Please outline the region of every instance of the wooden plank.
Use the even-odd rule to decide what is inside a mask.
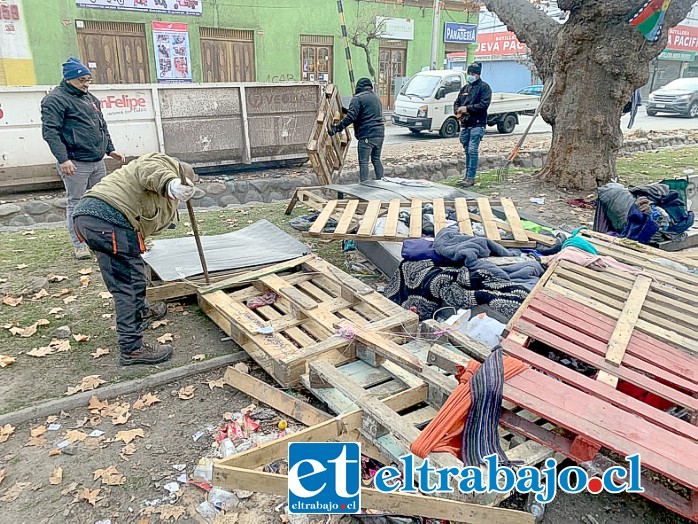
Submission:
[[[433,202],[434,235],[437,235],[446,225],[446,214],[444,202],[444,198],[436,198]]]
[[[294,287],[285,280],[277,275],[267,275],[260,278],[260,282],[265,286],[279,295],[286,297],[290,302],[301,310],[306,311],[314,309],[318,307],[318,303]]]
[[[619,367],[622,361],[639,317],[641,311],[650,288],[652,280],[644,275],[638,275],[628,298],[618,320],[615,328],[608,344],[608,350],[605,356],[605,362]],[[601,380],[614,387],[617,385],[617,377],[602,371],[599,374]]]
[[[501,200],[501,205],[505,214],[507,221],[511,227],[511,232],[515,240],[519,242],[528,242],[528,234],[522,224],[516,208],[511,198],[503,197]]]
[[[532,514],[508,509],[498,508],[439,498],[397,492],[385,493],[369,488],[361,488],[361,504],[363,508],[395,514],[416,515],[456,522],[496,522],[500,524],[533,524],[535,520]],[[257,491],[283,496],[288,494],[288,476],[222,465],[219,463],[214,466],[214,484],[229,490],[240,489],[248,489],[253,485]]]
[[[477,200],[479,212],[486,237],[491,240],[496,241],[501,241],[501,237],[499,233],[498,227],[488,199],[486,198],[478,198]]]
[[[357,237],[368,237],[372,235],[375,227],[375,224],[381,210],[381,201],[377,200],[370,200],[368,203],[358,231],[357,232]]]
[[[308,426],[313,426],[329,420],[332,416],[309,404],[278,389],[246,373],[241,372],[233,367],[228,367],[224,376],[225,382],[230,386],[304,424]]]
[[[400,199],[394,199],[389,202],[388,211],[386,217],[385,227],[383,237],[387,239],[392,239],[396,238],[397,234],[398,224],[398,219],[400,211],[400,206],[401,202]]]
[[[311,227],[308,232],[308,233],[312,235],[321,233],[325,227],[332,214],[334,210],[337,205],[337,200],[330,200],[325,207]]]
[[[338,234],[346,234],[353,221],[354,214],[358,206],[359,202],[358,200],[350,200],[347,204],[338,223],[337,227],[335,231]]]
[[[422,236],[423,223],[422,222],[422,215],[423,203],[421,199],[414,198],[411,203],[410,220],[410,231],[409,236],[412,238],[421,238]]]
[[[472,224],[470,220],[468,207],[467,202],[465,198],[455,198],[455,207],[459,229],[460,233],[467,235],[473,235]]]

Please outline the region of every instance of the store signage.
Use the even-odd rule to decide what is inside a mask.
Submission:
[[[77,7],[86,8],[95,8],[117,10],[123,10],[184,15],[197,16],[202,16],[202,0],[76,0]]]
[[[668,35],[667,50],[676,51],[691,51],[698,52],[698,27],[682,26],[677,26],[670,29]]]
[[[690,62],[694,61],[696,56],[696,52],[692,51],[675,51],[665,50],[659,55],[658,59],[661,60],[679,61],[684,62]]]
[[[473,24],[467,24],[446,22],[444,28],[444,42],[449,43],[454,43],[469,44],[477,42],[477,25]]]
[[[406,40],[414,40],[414,20],[408,19],[381,17],[376,17],[376,23],[377,31],[381,38],[385,39]]]
[[[192,77],[188,28],[188,24],[161,22],[152,22],[153,38],[155,49],[155,57],[158,82],[169,83],[192,82]]]
[[[475,56],[480,59],[503,60],[510,58],[520,58],[528,55],[528,49],[526,45],[519,42],[513,32],[498,32],[494,33],[478,33],[478,48]]]

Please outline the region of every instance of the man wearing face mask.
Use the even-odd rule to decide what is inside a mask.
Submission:
[[[474,185],[478,163],[479,145],[485,133],[487,122],[487,110],[491,102],[492,94],[491,87],[480,78],[482,67],[480,63],[471,63],[467,69],[467,83],[461,90],[454,104],[454,113],[459,120],[461,129],[460,136],[460,141],[465,151],[466,157],[466,166],[464,178],[460,185],[470,187]]]

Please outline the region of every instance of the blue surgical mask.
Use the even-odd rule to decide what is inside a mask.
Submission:
[[[467,75],[466,77],[466,81],[471,84],[475,82],[476,81],[476,77],[473,75]]]

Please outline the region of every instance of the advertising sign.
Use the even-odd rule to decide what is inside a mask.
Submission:
[[[174,83],[191,82],[192,78],[190,52],[188,32],[188,24],[160,22],[152,22],[157,78],[159,83]]]
[[[682,26],[676,26],[676,27],[669,29],[668,38],[666,49],[674,51],[698,51],[698,27]]]
[[[480,33],[478,36],[478,49],[475,56],[479,59],[503,60],[515,57],[525,57],[528,53],[528,49],[526,45],[519,42],[513,32],[499,32],[495,33]]]
[[[449,43],[454,43],[469,44],[476,43],[478,33],[476,24],[467,24],[446,22],[444,28],[444,42]]]
[[[86,8],[94,8],[148,12],[198,16],[202,15],[202,0],[76,0],[77,7]]]
[[[408,19],[381,17],[376,17],[376,25],[379,30],[380,37],[384,39],[407,40],[414,40],[414,20]]]

